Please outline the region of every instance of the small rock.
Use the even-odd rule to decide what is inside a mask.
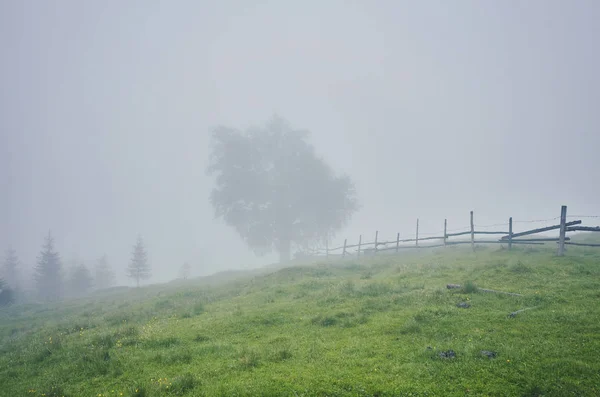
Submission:
[[[456,305],[456,306],[460,308],[470,308],[471,305],[469,303],[465,302],[461,302]]]
[[[439,355],[440,358],[454,358],[456,357],[456,353],[452,350],[447,350],[449,351],[440,352]]]
[[[491,359],[496,358],[497,354],[497,353],[492,351],[482,350],[480,353],[485,356],[486,356]]]

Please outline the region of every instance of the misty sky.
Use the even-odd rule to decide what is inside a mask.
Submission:
[[[105,252],[122,280],[138,232],[145,238],[156,281],[173,278],[184,261],[192,263],[196,275],[227,268],[242,268],[274,261],[274,256],[256,258],[231,229],[215,219],[207,198],[213,185],[206,173],[210,129],[220,124],[241,128],[264,123],[277,112],[295,127],[312,131],[311,142],[335,169],[353,176],[363,208],[335,242],[380,230],[383,238],[413,235],[417,216],[423,232],[438,232],[447,217],[450,229],[468,226],[468,212],[474,209],[476,225],[505,222],[509,216],[522,220],[558,217],[561,203],[569,205],[569,214],[600,215],[600,73],[600,1],[339,1],[162,1],[0,0],[0,248],[13,245],[27,266],[32,266],[49,228],[66,263],[75,258],[90,264]]]

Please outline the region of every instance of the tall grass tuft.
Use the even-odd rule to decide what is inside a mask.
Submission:
[[[465,282],[463,287],[462,290],[463,293],[474,293],[478,292],[478,288],[471,280]]]
[[[532,272],[532,269],[524,264],[520,261],[519,260],[516,264],[510,267],[510,270],[512,273],[523,274]]]
[[[186,395],[198,385],[198,382],[196,378],[193,374],[188,372],[184,374],[173,379],[171,386],[170,384],[169,394],[178,395]]]

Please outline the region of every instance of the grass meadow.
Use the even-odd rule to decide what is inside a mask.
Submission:
[[[510,252],[498,247],[480,247],[475,251],[450,247],[436,250],[307,264],[252,273],[237,272],[225,277],[193,280],[139,288],[118,288],[86,298],[54,305],[26,304],[3,309],[0,313],[0,396],[360,396],[600,396],[600,249],[571,247],[564,258],[555,257],[555,249],[519,247]],[[523,296],[481,292],[479,288],[517,293]],[[448,283],[462,284],[462,289],[446,289]]]

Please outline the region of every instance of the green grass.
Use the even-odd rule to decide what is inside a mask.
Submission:
[[[24,305],[3,309],[0,319],[0,395],[13,396],[462,396],[600,396],[600,249],[570,247],[565,258],[554,257],[554,250],[517,247],[513,252],[484,247],[474,253],[451,247],[433,252],[365,258],[360,261],[321,263],[215,279],[213,286],[202,280],[105,293],[101,296],[55,305]],[[479,292],[478,288],[521,293],[517,296]],[[447,283],[463,284],[462,289],[445,289]],[[531,308],[510,318],[508,314],[524,308]],[[456,307],[459,302],[469,302],[469,308]]]

